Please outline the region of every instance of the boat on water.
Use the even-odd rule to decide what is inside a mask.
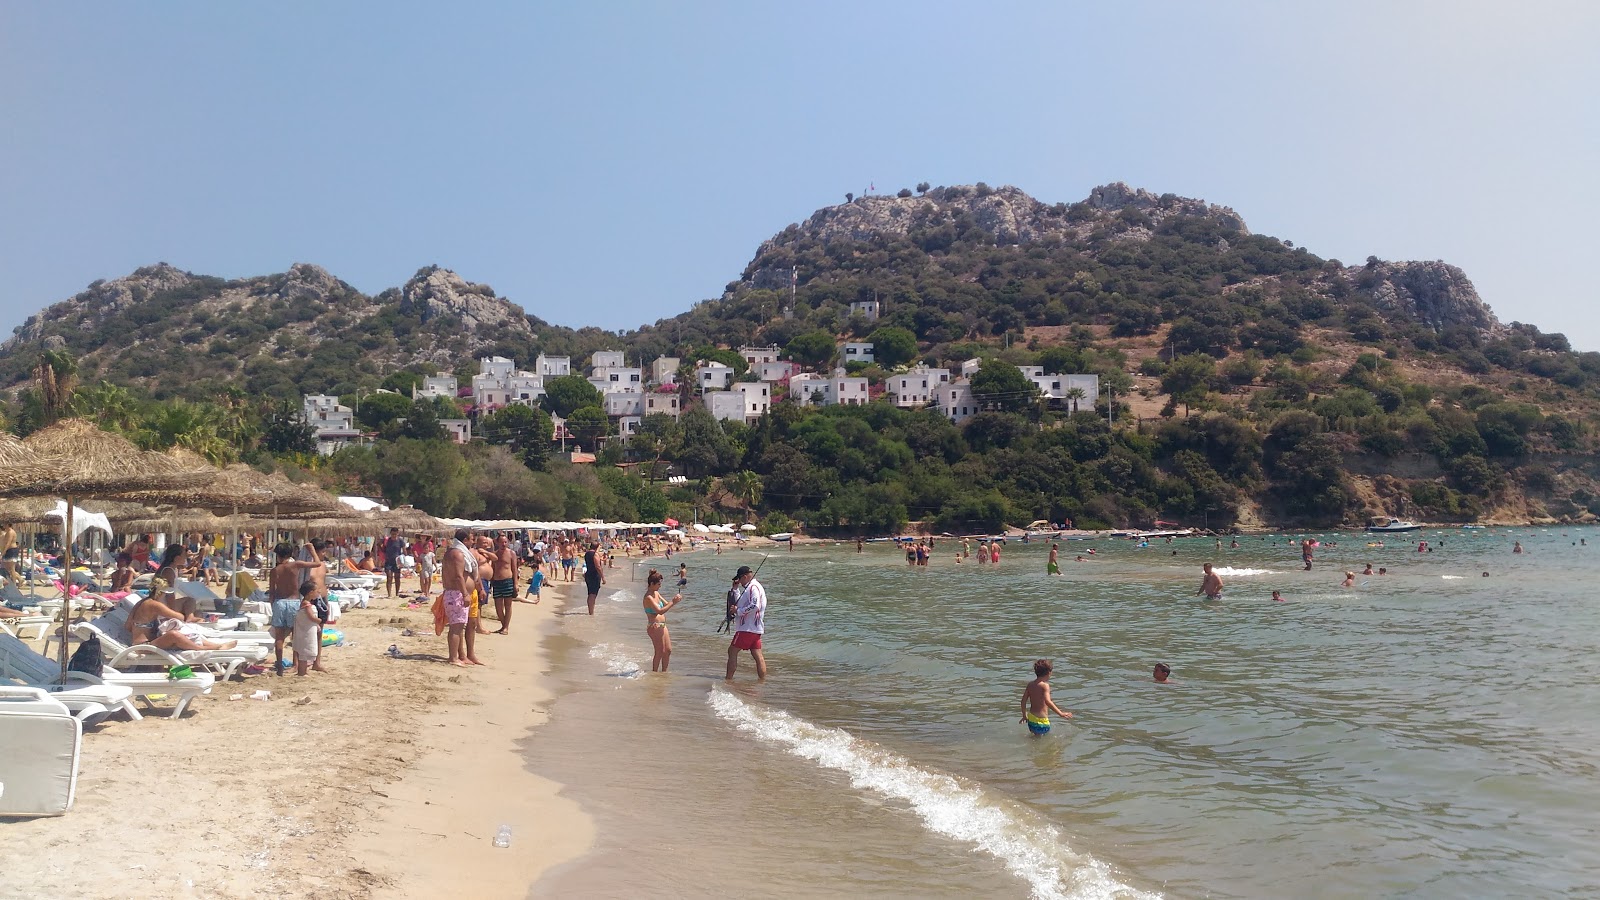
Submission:
[[[794,537],[794,533],[783,533],[781,532],[768,535],[769,539],[778,542],[785,542],[789,541]]]
[[[1181,529],[1176,530],[1132,531],[1114,531],[1110,533],[1110,537],[1134,540],[1143,540],[1176,537],[1190,537],[1196,534],[1195,529]]]
[[[1422,525],[1407,520],[1385,516],[1377,516],[1370,519],[1366,531],[1370,533],[1395,533],[1416,531],[1422,529]]]

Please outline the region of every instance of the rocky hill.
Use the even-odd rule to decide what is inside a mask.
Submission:
[[[352,390],[363,377],[377,378],[406,367],[447,371],[468,368],[479,355],[498,354],[526,360],[546,345],[571,345],[576,333],[531,316],[486,285],[471,283],[445,268],[426,266],[402,286],[369,297],[315,265],[301,263],[278,275],[231,280],[192,274],[161,263],[114,280],[94,282],[88,289],[29,318],[0,348],[0,386],[15,386],[27,379],[40,349],[65,350],[78,361],[80,381],[103,380],[146,388],[153,396],[211,397],[222,387],[235,386],[262,393],[293,396],[301,392]]]

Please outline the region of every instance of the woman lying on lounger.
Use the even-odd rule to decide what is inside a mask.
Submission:
[[[149,596],[135,605],[129,616],[128,628],[136,643],[147,643],[159,648],[174,651],[199,650],[228,650],[237,646],[237,641],[212,641],[199,627],[187,622],[182,613],[168,606],[164,600],[171,595],[165,579],[157,578],[152,581]]]

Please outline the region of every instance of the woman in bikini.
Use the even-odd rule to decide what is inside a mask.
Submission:
[[[652,672],[667,672],[672,650],[665,614],[683,600],[679,592],[669,601],[664,600],[659,591],[664,577],[657,570],[651,569],[647,577],[647,591],[643,598],[643,605],[647,620],[647,633],[654,647],[654,655],[652,661]]]
[[[163,602],[173,604],[173,608],[179,610],[184,621],[192,621],[197,613],[198,601],[193,598],[178,598],[175,592],[171,589],[186,572],[188,564],[188,552],[179,542],[168,546],[164,552],[156,576],[168,586],[169,597],[162,597],[152,589],[150,596]]]
[[[152,581],[149,597],[138,602],[129,615],[128,629],[136,643],[146,643],[159,648],[172,651],[201,650],[228,650],[237,646],[237,641],[212,641],[197,627],[187,622],[183,614],[163,602],[163,595],[169,595],[167,583],[159,577]]]

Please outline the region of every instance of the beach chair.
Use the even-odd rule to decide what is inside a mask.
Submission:
[[[154,707],[152,696],[159,695],[177,699],[171,715],[179,717],[195,697],[210,693],[217,679],[211,672],[196,671],[191,678],[172,679],[164,672],[133,672],[120,669],[114,664],[105,664],[97,681],[103,685],[127,689],[132,697],[138,697],[149,709]],[[30,665],[36,681],[38,677],[45,677],[45,668],[55,675],[60,675],[57,663],[21,645],[33,658],[24,660],[23,665]],[[69,672],[75,679],[95,683],[94,677],[78,672]],[[128,702],[126,708],[136,720],[140,716],[132,703]],[[173,661],[167,665],[193,665],[189,663]],[[20,655],[22,651],[13,648],[10,652]],[[85,637],[87,632],[76,631]],[[149,648],[164,653],[159,648]]]
[[[92,635],[99,638],[108,666],[121,670],[155,666],[163,669],[178,666],[199,666],[212,672],[224,680],[232,677],[245,666],[265,662],[271,647],[258,643],[242,644],[229,650],[195,650],[171,651],[148,644],[126,644],[112,633],[103,629],[96,620],[74,623],[73,633],[83,640]]]
[[[131,596],[116,603],[106,612],[94,620],[95,624],[119,643],[132,647],[135,643],[127,626],[128,618],[140,598],[136,596]],[[246,645],[272,645],[273,639],[269,632],[229,631],[210,628],[200,623],[195,623],[210,640],[236,640],[242,647]]]
[[[61,815],[70,809],[74,799],[82,736],[82,724],[64,704],[40,688],[0,685],[0,816],[42,816]]]
[[[18,617],[0,617],[0,630],[26,640],[36,640],[44,636],[53,622],[53,617],[41,615],[33,616],[25,615]],[[37,628],[37,632],[30,638],[24,637],[22,631],[29,628]]]
[[[119,709],[128,713],[130,718],[135,720],[143,718],[131,700],[135,689],[129,686],[109,683],[104,679],[77,672],[68,672],[66,681],[62,681],[58,664],[38,653],[13,635],[0,633],[0,682],[8,681],[16,685],[39,688],[64,705],[85,725],[94,724]]]

